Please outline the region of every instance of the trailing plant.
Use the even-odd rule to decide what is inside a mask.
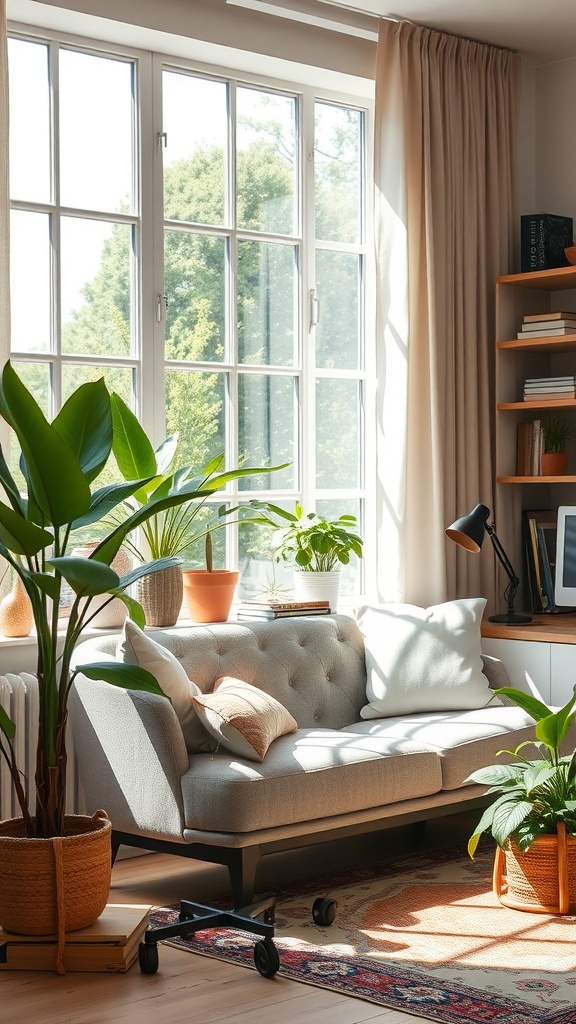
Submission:
[[[488,831],[502,848],[508,838],[512,839],[519,849],[525,852],[539,835],[556,834],[558,821],[564,822],[568,834],[576,835],[576,751],[566,756],[561,755],[561,746],[576,716],[576,685],[572,696],[563,708],[555,711],[533,696],[510,687],[496,689],[494,694],[508,697],[535,720],[535,739],[522,742],[514,751],[502,750],[498,754],[509,754],[517,759],[515,763],[494,765],[482,768],[471,774],[467,780],[490,786],[488,792],[501,794],[485,811],[468,844],[468,853],[473,857],[481,835]],[[541,756],[531,761],[525,757],[524,748],[534,746]]]
[[[359,535],[351,531],[357,522],[355,515],[344,515],[331,520],[315,512],[305,514],[301,505],[296,503],[293,513],[277,506],[255,500],[249,503],[254,507],[263,509],[261,517],[263,522],[281,529],[281,536],[275,552],[276,561],[290,563],[303,571],[316,572],[329,572],[349,563],[351,554],[361,557],[363,541]]]
[[[176,487],[165,481],[148,494],[158,467],[150,465],[143,475],[117,484],[92,488],[114,448],[115,452],[141,442],[141,429],[117,394],[110,395],[103,380],[82,384],[70,397],[52,422],[48,420],[9,362],[3,368],[0,385],[0,414],[14,433],[21,450],[21,468],[27,488],[21,494],[0,448],[0,479],[6,500],[0,500],[0,553],[19,576],[32,605],[37,638],[37,671],[39,694],[39,715],[35,781],[36,809],[32,816],[25,782],[15,755],[16,725],[0,706],[0,754],[8,765],[28,836],[50,837],[63,835],[65,798],[67,702],[76,672],[123,687],[163,694],[155,678],[143,669],[118,663],[83,665],[70,672],[72,650],[92,617],[91,602],[101,594],[124,601],[133,621],[144,627],[145,619],[141,606],[126,591],[141,576],[178,563],[176,558],[153,558],[121,577],[109,565],[130,533],[153,517],[191,501],[203,501],[225,483],[226,473],[209,480],[179,479]],[[118,523],[111,525],[88,558],[68,555],[74,531],[102,522],[120,504],[138,494],[147,494],[147,500]],[[60,636],[59,604],[63,584],[67,583],[74,594],[68,620]]]

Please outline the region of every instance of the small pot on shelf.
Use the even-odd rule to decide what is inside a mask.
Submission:
[[[541,470],[543,476],[559,476],[566,475],[568,463],[568,455],[564,452],[549,452],[542,454],[541,461]]]

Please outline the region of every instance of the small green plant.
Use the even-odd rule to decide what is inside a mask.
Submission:
[[[330,520],[316,513],[305,514],[300,504],[296,504],[293,513],[276,506],[255,501],[250,503],[253,507],[264,509],[260,521],[281,529],[282,533],[279,543],[275,551],[276,562],[283,561],[294,565],[300,570],[312,572],[329,572],[349,563],[351,554],[361,557],[363,541],[359,535],[351,531],[358,521],[354,515],[343,515],[334,520]]]
[[[549,454],[553,454],[564,453],[567,442],[574,437],[576,431],[570,428],[564,417],[558,416],[554,416],[542,423],[544,453]]]
[[[576,751],[566,757],[561,755],[560,748],[576,716],[576,685],[572,697],[562,709],[554,711],[532,695],[510,687],[496,689],[494,694],[508,697],[535,720],[535,739],[522,742],[514,751],[501,750],[499,754],[508,753],[517,759],[516,763],[487,766],[472,773],[467,780],[490,786],[488,792],[501,794],[485,811],[468,844],[468,853],[473,857],[482,833],[489,832],[501,848],[510,837],[523,853],[539,835],[556,834],[558,821],[564,822],[568,834],[576,835]],[[533,760],[526,759],[521,751],[528,746],[534,746],[542,756]]]

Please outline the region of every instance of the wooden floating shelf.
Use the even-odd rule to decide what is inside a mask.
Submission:
[[[553,352],[573,351],[576,346],[576,333],[562,335],[551,335],[547,337],[518,339],[506,340],[497,342],[497,348],[501,351],[518,351]]]
[[[497,476],[497,483],[518,484],[539,484],[562,483],[576,483],[576,475],[546,476]]]
[[[576,408],[576,399],[571,398],[569,399],[554,399],[536,402],[528,401],[497,403],[497,411],[520,410],[545,410],[549,408],[561,407]]]
[[[497,283],[517,285],[528,288],[540,288],[546,291],[552,291],[565,288],[576,288],[576,267],[572,266],[548,270],[527,272],[497,277]]]

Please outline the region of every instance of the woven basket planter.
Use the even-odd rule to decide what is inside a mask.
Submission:
[[[108,899],[111,876],[111,821],[100,811],[93,816],[69,815],[65,817],[65,837],[49,839],[26,838],[22,817],[0,822],[0,924],[5,931],[26,935],[57,935],[60,939],[67,932],[87,927],[95,922],[104,910]]]
[[[179,617],[183,601],[183,591],[182,572],[180,566],[173,566],[145,576],[138,581],[137,588],[137,597],[144,611],[147,625],[164,627],[174,625]]]
[[[509,908],[535,913],[562,914],[572,913],[576,907],[576,836],[566,836],[564,823],[558,823],[558,835],[545,835],[534,840],[528,851],[522,853],[513,842],[507,840],[504,850],[497,846],[494,868],[494,890],[501,903]]]

